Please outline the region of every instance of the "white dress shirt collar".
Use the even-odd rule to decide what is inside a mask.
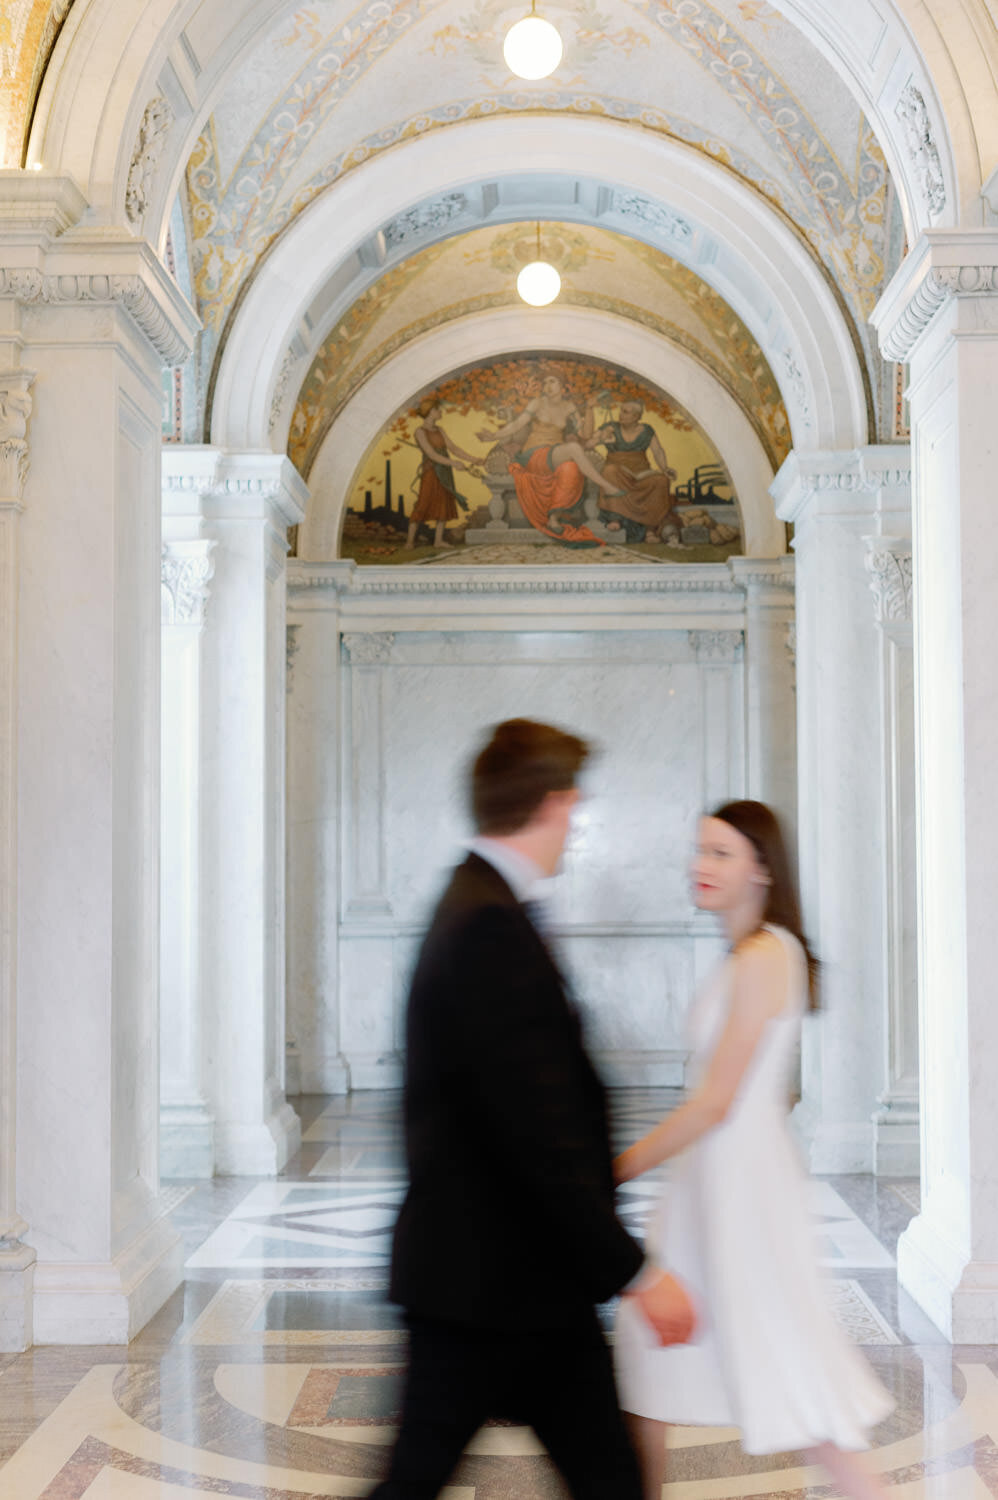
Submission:
[[[544,878],[543,871],[530,858],[496,839],[480,835],[471,839],[468,844],[469,850],[488,862],[506,882],[518,901],[526,903],[534,889]]]

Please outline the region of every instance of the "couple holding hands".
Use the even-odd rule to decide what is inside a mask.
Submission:
[[[580,1024],[555,960],[530,915],[530,891],[559,868],[588,747],[583,739],[522,718],[498,725],[471,768],[470,800],[477,836],[445,889],[422,947],[409,995],[404,1116],[410,1186],[395,1229],[390,1296],[406,1310],[410,1357],[399,1435],[379,1500],[430,1500],[442,1489],[470,1438],[489,1417],[531,1425],[577,1500],[661,1500],[667,1423],[737,1426],[751,1455],[806,1449],[852,1500],[877,1500],[883,1488],[857,1454],[894,1404],[833,1320],[816,1262],[804,1174],[787,1131],[787,1099],[801,1016],[813,1001],[816,967],[802,933],[798,905],[778,822],[759,802],[734,802],[701,819],[691,873],[694,904],[719,916],[730,946],[692,1005],[688,1026],[693,1076],[686,1100],[647,1135],[612,1162],[603,1089],[584,1048]],[[616,1218],[613,1187],[674,1159],[645,1254]],[[594,1308],[621,1292],[612,1357]]]

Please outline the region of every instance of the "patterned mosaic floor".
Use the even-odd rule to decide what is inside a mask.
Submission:
[[[172,1216],[188,1247],[187,1281],[129,1349],[44,1348],[0,1361],[0,1500],[173,1500],[196,1493],[266,1500],[365,1495],[382,1472],[397,1415],[406,1339],[396,1314],[383,1299],[390,1228],[404,1185],[396,1096],[368,1094],[345,1100],[305,1100],[303,1149],[278,1181],[231,1179],[176,1186]],[[998,1348],[951,1348],[895,1285],[896,1238],[918,1206],[917,1183],[841,1177],[813,1184],[816,1250],[827,1268],[837,1317],[897,1397],[897,1412],[878,1430],[871,1460],[900,1500],[981,1500],[998,1495]],[[836,1494],[821,1474],[801,1466],[799,1454],[751,1460],[742,1454],[734,1430],[674,1429],[664,1500],[795,1500]],[[478,1433],[446,1493],[455,1500],[557,1500],[564,1491],[530,1430],[496,1424]],[[615,1139],[621,1147],[648,1128],[672,1100],[667,1091],[630,1090],[614,1098]],[[626,1188],[621,1209],[633,1229],[641,1231],[655,1198],[653,1182]]]

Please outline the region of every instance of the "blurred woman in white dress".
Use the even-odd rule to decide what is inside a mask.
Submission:
[[[669,1423],[740,1427],[745,1451],[755,1455],[802,1449],[828,1470],[842,1494],[861,1500],[879,1500],[885,1491],[856,1452],[868,1446],[868,1432],[891,1412],[894,1403],[834,1320],[818,1261],[807,1201],[807,1178],[788,1131],[787,1108],[802,1014],[814,1001],[816,968],[802,932],[797,899],[778,821],[763,803],[729,803],[701,821],[692,873],[695,905],[722,918],[729,951],[697,995],[688,1020],[694,1082],[688,1099],[614,1163],[621,1183],[678,1157],[649,1238],[652,1259],[684,1285],[693,1303],[697,1323],[691,1342],[663,1348],[633,1295],[623,1298],[617,1320],[616,1353],[621,1406],[632,1414],[648,1500],[660,1500],[665,1468],[665,1427]]]

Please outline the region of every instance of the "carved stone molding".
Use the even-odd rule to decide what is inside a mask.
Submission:
[[[909,157],[927,209],[932,217],[938,217],[946,207],[947,197],[939,152],[934,140],[926,104],[922,94],[912,81],[902,91],[896,103],[894,112],[904,131]]]
[[[0,501],[21,501],[29,464],[28,425],[32,409],[31,387],[34,380],[34,372],[23,370],[0,372]]]
[[[268,432],[273,432],[279,420],[282,407],[292,373],[299,357],[292,346],[286,352],[279,371],[271,403],[268,421]]]
[[[788,348],[779,353],[778,361],[785,378],[785,384],[792,393],[794,406],[805,429],[810,429],[813,425],[807,382],[793,351]]]
[[[342,638],[344,652],[352,665],[370,666],[387,663],[390,659],[395,637],[393,632],[366,632],[362,633],[345,633]]]
[[[784,639],[784,643],[790,662],[792,670],[796,673],[797,645],[797,635],[796,618],[786,622]],[[793,686],[796,690],[796,680]]]
[[[207,539],[163,546],[161,562],[161,622],[165,625],[189,625],[202,626],[205,621],[210,581],[214,573],[214,559],[212,554],[217,542]]]
[[[468,210],[468,199],[462,192],[451,192],[408,210],[389,221],[384,227],[383,232],[386,248],[389,253],[413,238],[428,234],[446,226]]]
[[[868,538],[865,563],[869,576],[869,584],[875,600],[877,623],[883,626],[910,623],[912,616],[912,555],[909,542],[897,539]]]
[[[611,192],[608,211],[628,219],[635,220],[653,229],[664,238],[684,244],[692,243],[694,231],[689,223],[660,204],[637,194],[616,189]]]
[[[689,630],[688,635],[689,643],[698,663],[733,663],[739,658],[743,643],[743,630]]]
[[[916,342],[945,301],[951,296],[998,295],[998,265],[967,264],[951,267],[933,267],[929,269],[890,328],[881,334],[880,347],[885,358],[906,364]]]
[[[190,352],[187,345],[157,302],[142,277],[134,275],[93,274],[46,275],[31,269],[0,269],[0,298],[13,298],[25,304],[66,305],[76,303],[119,304],[124,307],[167,365],[182,364]]]
[[[149,204],[152,188],[166,136],[174,121],[173,110],[165,98],[157,94],[146,106],[140,126],[127,181],[125,206],[127,218],[134,228],[141,230]]]
[[[294,660],[300,648],[298,634],[301,628],[300,623],[292,623],[286,625],[286,687],[290,692],[292,681]]]
[[[396,568],[390,578],[366,576],[376,570],[334,564],[298,564],[289,570],[288,585],[290,591],[326,590],[356,596],[435,595],[439,596],[622,595],[718,594],[738,597],[744,593],[723,564],[687,565],[677,569],[654,564],[648,572],[633,566],[614,571],[616,576],[608,576],[608,570],[572,568],[573,575],[585,573],[586,577],[552,577],[554,568],[537,569],[541,576],[526,576],[527,568],[504,569],[509,576],[481,575],[484,570],[460,571],[452,566],[432,572],[425,569],[419,578],[401,578]]]

